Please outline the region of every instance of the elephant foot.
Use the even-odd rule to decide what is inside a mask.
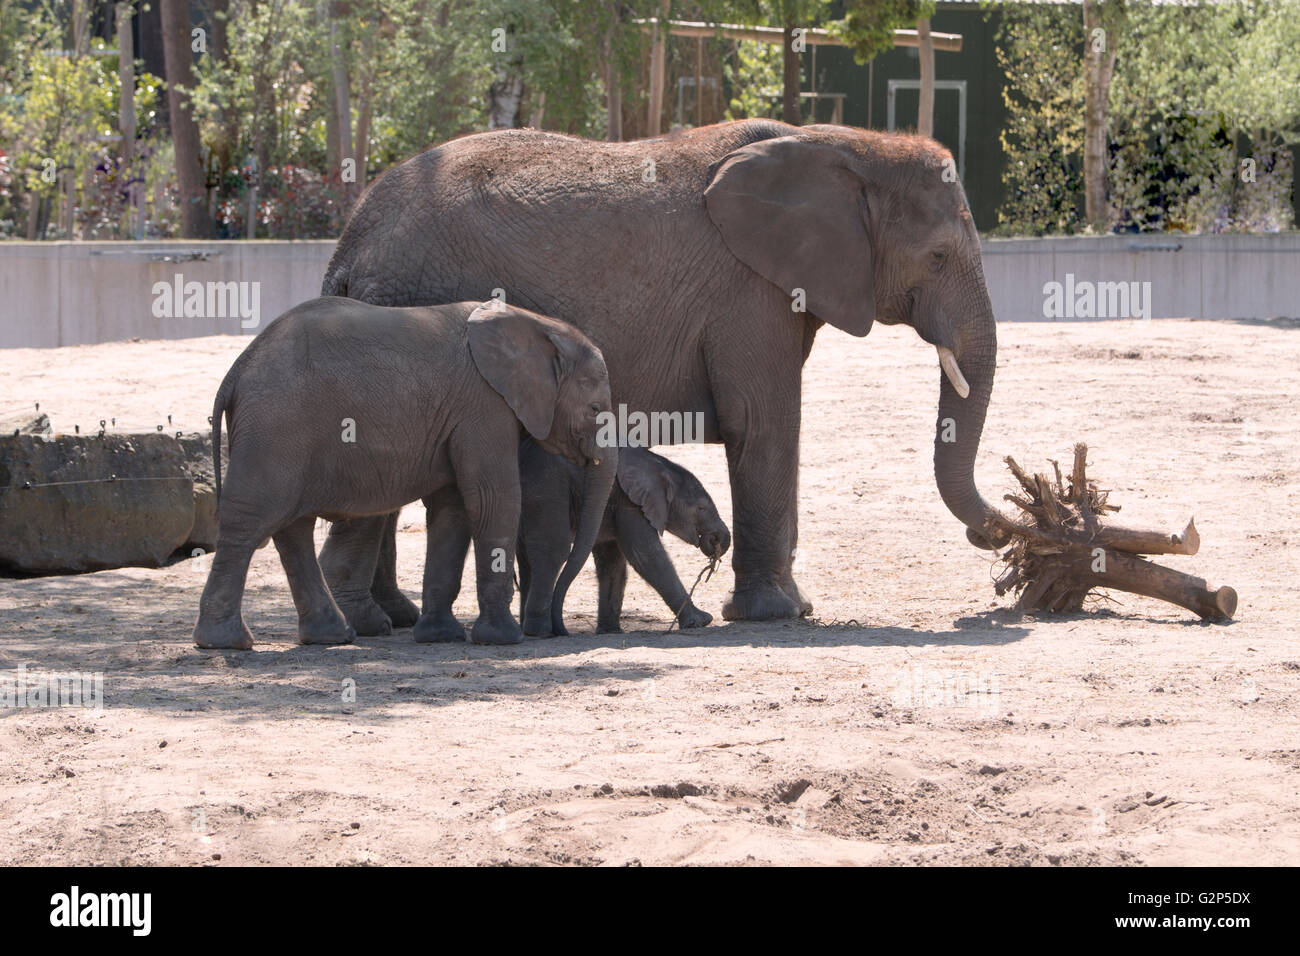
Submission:
[[[434,612],[421,615],[414,625],[413,638],[416,643],[464,643],[467,637],[465,629],[451,613],[449,611],[438,613]]]
[[[305,645],[328,645],[351,644],[355,639],[358,633],[341,615],[335,614],[332,608],[325,611],[315,612],[299,620],[298,631],[298,642]]]
[[[220,622],[214,622],[201,619],[196,623],[193,633],[193,640],[197,647],[211,649],[228,649],[247,650],[253,648],[254,642],[251,633],[245,625],[241,617],[237,616]]]
[[[781,589],[789,597],[800,607],[800,617],[808,617],[813,611],[813,603],[803,595],[792,576],[788,575],[782,580]]]
[[[743,589],[733,590],[724,603],[722,613],[725,620],[746,620],[755,621],[799,618],[803,613],[800,603],[792,598],[779,587],[771,584],[760,586],[753,586]]]
[[[333,595],[348,625],[360,636],[387,636],[393,633],[394,622],[381,606],[366,591],[354,594]]]
[[[712,615],[699,609],[693,605],[688,605],[677,616],[679,627],[685,629],[701,628],[707,626],[713,619]]]
[[[400,591],[391,592],[372,592],[373,599],[390,620],[392,628],[400,628],[413,627],[421,617],[418,607]]]
[[[480,614],[471,629],[470,638],[474,644],[504,645],[522,643],[524,634],[520,626],[512,614],[507,611],[499,614]]]
[[[620,634],[624,632],[619,621],[608,622],[598,620],[596,630],[596,634]]]
[[[522,632],[529,637],[552,637],[551,624],[551,618],[549,610],[541,613],[525,613],[522,625]]]

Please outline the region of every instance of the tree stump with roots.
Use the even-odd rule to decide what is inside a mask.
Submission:
[[[1018,593],[1017,609],[1028,611],[1068,611],[1081,609],[1085,598],[1096,588],[1109,588],[1145,595],[1183,607],[1210,621],[1228,621],[1238,605],[1236,592],[1230,587],[1208,588],[1204,579],[1178,572],[1144,559],[1141,555],[1156,554],[1196,555],[1200,539],[1192,520],[1181,533],[1173,534],[1128,528],[1103,522],[1105,514],[1120,511],[1086,474],[1087,445],[1077,444],[1067,486],[1057,462],[1053,461],[1054,479],[1040,473],[1029,477],[1010,456],[1004,459],[1024,493],[1004,496],[1025,514],[1022,521],[1003,520],[998,529],[1011,536],[1011,544],[1001,556],[1004,567],[995,583],[996,594]]]

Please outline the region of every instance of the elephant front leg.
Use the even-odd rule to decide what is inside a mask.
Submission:
[[[712,616],[694,606],[659,536],[641,514],[622,510],[616,517],[620,546],[635,571],[657,591],[683,629],[707,626],[712,620]]]
[[[349,625],[361,636],[380,636],[392,634],[392,619],[372,596],[372,585],[377,567],[381,538],[386,532],[387,515],[333,522],[319,556],[319,563],[330,592]]]
[[[417,643],[463,642],[466,638],[465,630],[453,613],[453,605],[460,592],[462,576],[470,539],[469,525],[462,500],[455,488],[448,488],[425,499],[426,513],[426,558],[423,594],[423,612],[414,627],[413,636]]]
[[[523,630],[511,611],[514,586],[515,546],[518,532],[520,501],[517,464],[511,462],[511,476],[496,476],[494,481],[481,480],[459,468],[457,474],[462,483],[462,497],[474,545],[479,616],[471,627],[470,638],[472,642],[482,644],[513,644],[523,642]]]
[[[723,605],[723,617],[728,620],[762,620],[794,618],[811,614],[812,604],[802,595],[793,578],[791,563],[797,540],[797,510],[799,431],[798,389],[786,408],[762,410],[768,421],[761,432],[753,428],[725,438],[733,501],[733,565],[736,586]]]

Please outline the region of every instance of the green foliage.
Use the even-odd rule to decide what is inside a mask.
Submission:
[[[1285,229],[1292,226],[1290,153],[1282,147],[1297,140],[1300,124],[1300,3],[1290,0],[1267,4],[1241,1],[1185,9],[1147,3],[1131,5],[1125,41],[1111,96],[1111,169],[1112,221],[1118,228],[1146,230],[1179,229],[1191,232]],[[1254,183],[1243,180],[1241,159],[1254,161]]]
[[[783,51],[779,45],[758,42],[736,41],[734,54],[724,65],[724,77],[732,96],[725,115],[728,120],[751,118],[779,118],[781,111]]]
[[[47,4],[24,8],[10,0],[0,0],[0,138],[6,169],[5,181],[0,186],[0,236],[21,232],[19,200],[25,193],[48,202],[66,176],[83,185],[88,201],[79,212],[78,223],[98,235],[97,225],[109,234],[118,234],[115,217],[121,212],[123,184],[128,177],[144,177],[143,158],[135,170],[124,169],[118,159],[118,106],[121,90],[115,55],[69,56],[56,10]],[[139,135],[149,137],[161,92],[159,79],[147,73],[138,75],[134,99]],[[95,39],[91,50],[105,51],[104,41]]]
[[[1117,57],[1108,110],[1110,225],[1117,230],[1210,232],[1291,229],[1293,174],[1290,152],[1283,147],[1300,137],[1300,0],[1243,0],[1191,6],[1146,2],[1102,6],[1108,41],[1116,45]],[[999,211],[999,231],[1021,234],[1070,233],[1082,228],[1083,22],[1076,6],[997,4],[1000,23],[996,41],[1008,119],[1003,131],[1005,199]],[[1255,182],[1243,180],[1242,159],[1253,161]]]
[[[1003,99],[1008,118],[999,138],[1006,158],[1003,172],[1004,200],[999,209],[999,232],[1036,235],[1075,232],[1082,224],[1082,156],[1084,89],[1082,66],[1083,21],[1076,7],[1056,5],[1018,4],[997,7],[1002,15],[995,40],[997,61],[1004,75]]]
[[[918,20],[930,18],[934,12],[935,0],[845,0],[845,17],[831,26],[832,31],[852,43],[856,62],[860,64],[868,63],[879,53],[894,48],[893,30],[913,28]]]

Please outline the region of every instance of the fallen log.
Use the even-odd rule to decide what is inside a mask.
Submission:
[[[998,527],[1012,542],[1001,556],[1004,568],[995,582],[996,594],[1018,593],[1017,609],[1057,611],[1079,610],[1093,589],[1109,588],[1152,597],[1188,609],[1206,620],[1227,621],[1236,612],[1237,596],[1231,587],[1210,588],[1204,580],[1145,560],[1143,554],[1195,555],[1201,542],[1193,520],[1181,532],[1169,533],[1103,523],[1105,514],[1120,511],[1086,474],[1086,444],[1075,445],[1073,466],[1067,484],[1057,462],[1053,461],[1054,479],[1042,474],[1028,475],[1010,456],[1005,461],[1024,493],[1004,496],[1026,516],[1022,521],[1003,518]]]

